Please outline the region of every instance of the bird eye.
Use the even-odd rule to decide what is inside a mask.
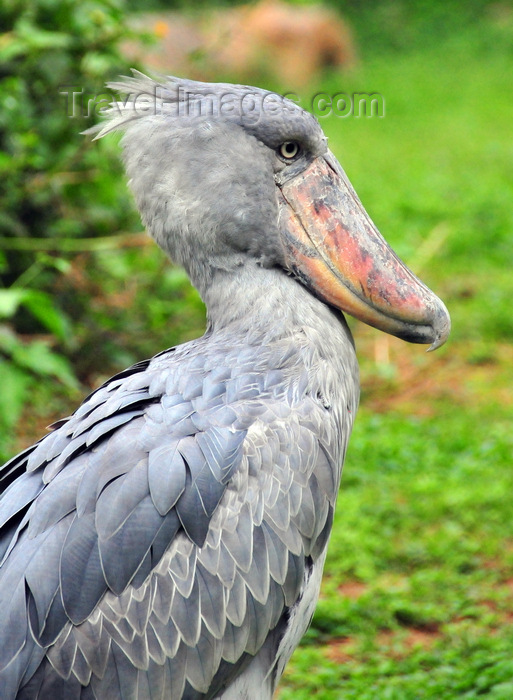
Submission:
[[[298,143],[294,141],[286,141],[280,145],[279,150],[278,148],[279,155],[288,160],[292,159],[296,157],[300,151],[300,147]]]

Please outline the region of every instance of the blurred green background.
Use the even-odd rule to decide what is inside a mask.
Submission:
[[[262,86],[297,93],[306,105],[315,93],[379,92],[385,100],[385,117],[322,117],[321,123],[369,213],[397,252],[446,301],[453,319],[453,334],[445,347],[431,355],[352,322],[362,368],[362,403],[346,462],[321,599],[312,627],[288,668],[278,695],[281,700],[326,699],[513,698],[513,507],[512,432],[513,288],[513,9],[510,2],[352,1],[326,5],[344,19],[354,56],[347,66],[322,69],[306,84],[285,84],[278,60],[252,69],[251,79]],[[93,143],[80,135],[97,117],[68,116],[64,91],[77,88],[87,96],[104,92],[103,85],[156,48],[151,30],[139,54],[138,13],[147,9],[178,13],[165,20],[205,29],[237,9],[214,2],[150,4],[141,1],[6,0],[0,7],[0,356],[0,451],[5,457],[42,434],[45,425],[71,411],[90,389],[124,366],[203,333],[204,307],[181,270],[172,266],[145,237],[125,183],[116,137]],[[215,71],[211,54],[196,46],[187,57],[193,75]],[[220,79],[240,80],[236,65],[217,70]],[[294,3],[298,18],[308,3]]]

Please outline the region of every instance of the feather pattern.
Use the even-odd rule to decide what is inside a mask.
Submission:
[[[276,187],[314,161],[328,157],[325,138],[316,120],[297,106],[265,91],[253,91],[261,109],[258,121],[247,120],[244,86],[215,86],[222,93],[230,87],[235,109],[213,119],[200,113],[203,101],[210,98],[212,85],[170,79],[161,84],[139,75],[114,87],[155,96],[156,114],[139,115],[135,98],[112,105],[111,119],[102,132],[124,128],[125,163],[143,220],[160,246],[185,268],[208,306],[208,330],[202,338],[163,352],[112,377],[86,399],[73,415],[56,422],[51,433],[0,468],[0,697],[4,700],[33,700],[62,697],[68,700],[163,700],[269,700],[288,658],[309,624],[316,601],[346,445],[358,401],[358,373],[351,336],[342,315],[313,295],[286,262]],[[290,139],[301,142],[305,160],[284,164],[276,149]],[[199,115],[180,116],[186,91]],[[261,105],[264,99],[273,101],[268,115]]]
[[[282,346],[267,348],[269,373],[254,373],[255,356],[247,351],[230,357],[230,367],[212,363],[198,341],[154,358],[142,368],[112,380],[86,400],[79,410],[46,438],[22,458],[31,470],[4,492],[0,507],[8,524],[20,502],[26,510],[26,523],[17,536],[17,544],[0,571],[2,590],[11,592],[0,608],[0,625],[12,629],[14,619],[26,621],[1,649],[2,668],[19,658],[19,697],[38,697],[68,686],[72,697],[104,697],[109,688],[119,687],[120,697],[140,698],[179,688],[183,697],[207,697],[210,685],[237,674],[259,651],[287,611],[297,606],[308,571],[307,560],[329,517],[339,474],[331,453],[340,455],[345,445],[333,446],[336,432],[331,415],[318,403],[304,377],[304,361],[292,354],[284,364]],[[287,391],[286,376],[304,388],[277,411]],[[218,340],[219,358],[231,351]],[[145,561],[149,563],[135,586],[135,577]],[[58,455],[53,448],[64,441],[67,447]],[[119,411],[130,420],[116,422]],[[28,680],[24,670],[36,666]],[[12,688],[5,697],[17,697]]]

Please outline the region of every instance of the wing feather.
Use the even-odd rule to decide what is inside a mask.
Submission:
[[[74,632],[77,647],[86,661],[87,665],[95,676],[102,677],[106,669],[110,646],[111,638],[101,620],[98,620],[98,624],[94,624],[90,621],[86,621],[76,628]],[[75,673],[75,667],[73,663],[73,670]],[[52,657],[49,657],[53,663]]]
[[[103,540],[107,540],[115,534],[146,497],[148,493],[147,459],[143,458],[138,460],[134,467],[109,483],[97,498],[95,512],[95,525],[98,536]]]
[[[72,628],[68,623],[66,630],[61,633],[59,638],[52,646],[49,650],[47,656],[52,666],[62,678],[67,678],[70,676],[75,658],[77,647],[77,643],[68,643]]]
[[[157,511],[163,516],[167,514],[176,503],[185,489],[186,481],[186,471],[184,459],[178,449],[180,443],[176,441],[169,444],[164,444],[150,452],[148,456],[148,477],[150,494]]]
[[[278,645],[291,609],[297,604],[309,574],[309,560],[322,556],[331,524],[333,495],[338,481],[335,449],[323,424],[328,414],[308,397],[308,383],[302,378],[289,393],[282,385],[289,375],[281,368],[262,374],[254,348],[226,352],[225,364],[207,361],[205,354],[189,350],[168,352],[115,377],[89,397],[73,416],[56,424],[54,432],[10,462],[0,474],[6,483],[20,474],[0,497],[0,551],[7,552],[1,572],[0,626],[9,632],[0,639],[0,662],[15,670],[18,680],[12,685],[10,671],[2,682],[12,700],[21,683],[20,697],[64,697],[142,699],[212,697],[240,672],[261,649]],[[280,361],[288,362],[289,350],[281,352]],[[32,637],[49,646],[46,651]]]
[[[206,568],[200,563],[197,564],[197,576],[199,587],[199,599],[201,618],[212,636],[220,640],[224,634],[226,623],[225,591],[221,589],[221,596],[220,593],[219,579],[208,572]]]
[[[197,643],[193,646],[186,647],[186,678],[193,688],[201,693],[207,693],[213,678],[221,660],[222,647],[222,643],[217,639],[203,626]]]
[[[265,605],[269,595],[270,578],[269,573],[269,565],[265,537],[260,527],[254,527],[253,532],[253,556],[251,560],[250,567],[247,572],[242,571],[241,574],[251,595],[260,603]]]
[[[199,599],[199,584],[196,576],[193,580],[193,585],[188,596],[181,595],[179,591],[175,589],[170,614],[173,621],[184,642],[189,646],[194,646],[198,641],[200,635],[201,623]]]
[[[40,475],[26,473],[12,483],[4,492],[0,504],[0,528],[4,526],[11,518],[21,511],[35,499],[44,488]]]
[[[30,539],[48,530],[60,520],[74,511],[76,507],[76,491],[84,471],[76,464],[74,469],[70,469],[60,473],[40,494],[37,499],[37,507],[32,508],[28,525],[27,534]],[[84,456],[79,458],[82,462],[88,458]]]
[[[226,631],[223,640],[223,644],[222,659],[231,664],[236,664],[243,656],[247,648],[250,629],[249,625],[238,625],[229,623],[226,627]]]
[[[130,603],[127,610],[126,618],[135,631],[137,635],[143,635],[147,626],[151,609],[151,595],[137,595],[138,589],[134,589],[132,593]]]
[[[265,521],[262,524],[262,531],[264,535],[266,544],[266,549],[268,556],[268,563],[270,575],[279,584],[283,584],[285,580],[287,572],[288,561],[286,545],[283,541]]]
[[[236,627],[242,627],[246,615],[247,589],[241,574],[238,571],[235,575],[234,580],[229,592],[226,610],[228,620]]]
[[[146,635],[148,646],[148,651],[150,659],[160,666],[162,666],[166,660],[167,656],[166,649],[162,644],[156,633],[152,624],[148,624],[146,631]]]
[[[64,608],[70,620],[75,624],[85,621],[108,588],[102,573],[98,537],[94,521],[94,513],[90,513],[80,517],[75,516],[66,536],[62,549],[60,566],[61,588]]]
[[[110,590],[120,595],[135,576],[149,554],[150,548],[159,530],[163,525],[164,518],[156,511],[151,497],[147,494],[137,505],[123,523],[113,534],[106,538],[99,537],[99,549],[103,574]],[[148,557],[146,570],[151,571],[151,561]]]
[[[150,626],[153,630],[156,638],[166,658],[174,658],[178,653],[180,646],[181,639],[177,629],[173,622],[168,619],[166,622],[162,622],[153,615],[150,621]]]
[[[33,556],[26,566],[24,574],[25,581],[32,600],[34,601],[37,618],[32,621],[31,628],[35,637],[39,638],[48,618],[50,610],[59,589],[59,567],[62,542],[69,528],[70,517],[57,523],[52,533],[47,533],[47,537],[40,537],[37,542],[38,546]]]

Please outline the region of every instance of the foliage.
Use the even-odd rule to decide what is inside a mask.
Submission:
[[[67,362],[63,356],[52,351],[48,339],[33,339],[28,343],[24,343],[20,338],[7,324],[1,323],[13,317],[20,306],[24,307],[51,333],[65,344],[70,330],[65,317],[57,311],[50,296],[43,291],[31,289],[11,289],[0,289],[0,383],[2,390],[0,394],[0,429],[6,432],[14,426],[22,411],[26,397],[26,391],[30,383],[31,374],[37,377],[55,377],[70,389],[77,389],[77,381]]]
[[[117,200],[122,194],[112,188],[112,175],[102,183],[97,173],[106,167],[111,154],[91,147],[79,132],[92,121],[79,119],[86,107],[81,96],[95,95],[102,90],[105,79],[118,73],[124,65],[115,47],[124,35],[122,5],[118,0],[90,0],[84,3],[75,3],[70,0],[40,0],[36,2],[5,2],[0,9],[0,21],[5,30],[0,47],[1,72],[0,93],[0,140],[2,156],[0,162],[0,195],[2,203],[0,230],[2,236],[27,237],[92,236],[108,232],[117,221],[109,211],[113,205],[116,211],[121,209]],[[11,283],[31,261],[29,257],[6,255],[9,269],[2,269],[2,278]],[[79,94],[73,111],[65,92],[74,89]]]
[[[71,338],[75,334],[65,309],[76,305],[72,289],[65,300],[51,293],[55,278],[70,268],[67,257],[60,247],[60,239],[98,236],[112,231],[117,226],[133,226],[136,220],[112,145],[92,146],[79,134],[93,119],[80,118],[85,107],[85,96],[97,94],[107,77],[116,75],[124,66],[117,48],[119,41],[128,34],[123,25],[123,5],[121,0],[88,0],[79,4],[69,0],[5,1],[0,7],[0,25],[4,31],[0,40],[0,240],[0,320],[3,324],[0,345],[1,375],[9,389],[0,403],[0,426],[6,430],[14,423],[21,407],[41,375],[52,375],[70,387],[76,385],[69,363],[60,353],[69,354],[73,348]],[[74,113],[63,92],[78,92]],[[32,340],[28,334],[46,333],[45,339]],[[38,244],[40,238],[49,238],[52,246]]]

